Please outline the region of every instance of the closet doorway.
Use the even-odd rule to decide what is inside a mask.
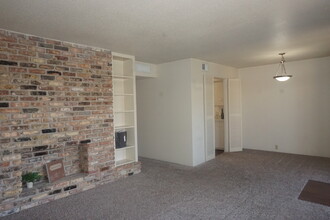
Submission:
[[[225,101],[224,96],[225,98],[224,89],[224,80],[220,78],[214,78],[214,125],[215,151],[215,156],[217,156],[224,152],[225,148]]]

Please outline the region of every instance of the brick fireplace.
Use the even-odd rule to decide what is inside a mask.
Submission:
[[[136,162],[115,168],[112,79],[112,58],[111,51],[82,45],[17,33],[0,29],[0,146],[0,216],[9,214],[92,188],[98,185],[110,182],[125,176],[140,172],[140,164]],[[44,164],[56,159],[63,159],[66,177],[52,184],[48,182]],[[39,172],[44,178],[32,189],[28,189],[22,184],[21,175],[27,172]]]

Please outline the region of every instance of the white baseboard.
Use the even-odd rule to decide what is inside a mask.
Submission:
[[[242,151],[242,147],[230,147],[230,152],[237,152]]]

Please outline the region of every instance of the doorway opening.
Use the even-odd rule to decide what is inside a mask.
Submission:
[[[215,156],[219,155],[225,151],[225,101],[224,96],[225,98],[224,89],[224,80],[220,78],[214,78],[214,128],[215,148]]]

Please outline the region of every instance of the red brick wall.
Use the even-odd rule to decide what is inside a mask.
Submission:
[[[64,162],[66,175],[84,172],[91,174],[114,168],[113,117],[113,103],[111,73],[111,51],[85,46],[16,33],[0,29],[0,133],[0,180],[1,188],[0,201],[4,201],[9,198],[17,198],[22,190],[21,174],[27,171],[37,171],[45,175],[45,163],[58,158],[63,158]]]

